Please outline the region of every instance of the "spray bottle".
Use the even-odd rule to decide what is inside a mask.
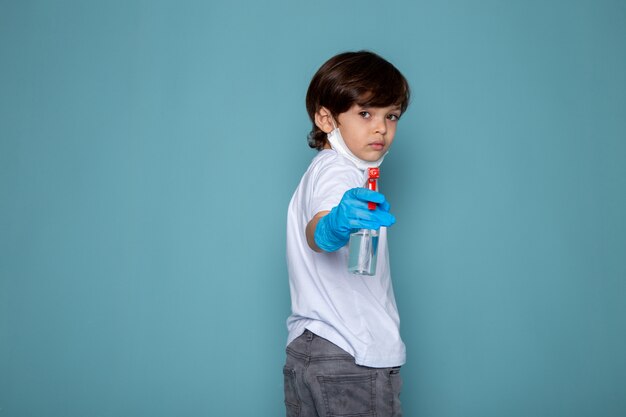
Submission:
[[[379,230],[361,229],[351,234],[349,244],[349,260],[348,267],[349,271],[356,274],[372,276],[376,274],[377,252],[379,236]],[[378,167],[373,168],[368,168],[368,175],[367,188],[374,191],[378,191],[378,179],[380,176],[380,171]],[[375,210],[377,205],[373,202],[368,202],[368,206],[369,210]]]

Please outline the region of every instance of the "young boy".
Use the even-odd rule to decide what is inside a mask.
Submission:
[[[306,99],[307,110],[313,125],[308,144],[319,151],[309,166],[293,196],[288,209],[287,236],[287,259],[293,312],[286,322],[289,331],[286,364],[284,368],[287,416],[313,417],[318,416],[401,416],[399,397],[401,386],[399,367],[405,363],[405,348],[399,333],[399,319],[390,277],[386,231],[395,221],[383,194],[363,188],[367,180],[367,168],[379,166],[393,141],[399,118],[409,104],[409,87],[405,78],[393,65],[374,53],[363,51],[338,54],[321,66],[310,83]],[[351,231],[362,228],[380,230],[377,270],[373,277],[348,273],[348,242]],[[368,202],[378,203],[375,210],[368,210]]]

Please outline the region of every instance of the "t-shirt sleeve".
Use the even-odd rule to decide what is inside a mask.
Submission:
[[[314,180],[310,203],[310,217],[322,211],[328,211],[339,204],[345,192],[352,188],[363,186],[363,173],[356,167],[335,160],[334,163],[326,163],[321,165]]]

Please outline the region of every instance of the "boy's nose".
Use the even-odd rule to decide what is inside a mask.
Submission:
[[[376,124],[375,127],[375,131],[376,133],[380,133],[381,135],[385,135],[387,131],[386,119],[384,118],[380,119],[378,119]]]

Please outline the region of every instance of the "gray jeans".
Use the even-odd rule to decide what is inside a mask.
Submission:
[[[287,359],[283,370],[284,376],[285,404],[288,417],[337,417],[341,416],[366,417],[402,417],[402,412],[399,397],[402,385],[399,367],[389,368],[372,368],[356,365],[352,356],[332,343],[307,330],[287,346]]]

